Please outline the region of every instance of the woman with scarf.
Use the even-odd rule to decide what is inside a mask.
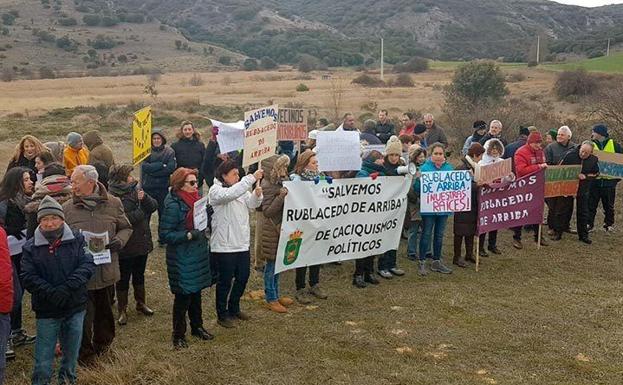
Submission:
[[[458,212],[454,214],[453,233],[454,231],[454,253],[453,264],[463,268],[467,266],[466,261],[475,262],[473,251],[474,241],[474,237],[477,233],[477,229],[478,207],[477,203],[478,195],[478,184],[472,178],[471,193],[471,201],[472,203],[470,212]],[[481,160],[485,150],[479,142],[475,142],[471,144],[466,156],[462,160],[462,164],[455,170],[469,170],[474,175],[479,161]],[[466,252],[465,257],[462,256],[462,245],[464,241]]]
[[[252,186],[262,178],[263,173],[261,169],[240,179],[238,165],[235,161],[229,160],[216,167],[214,185],[210,188],[208,196],[209,202],[213,209],[212,220],[212,234],[210,238],[210,247],[218,269],[218,277],[216,291],[216,307],[219,325],[226,328],[234,328],[233,319],[245,321],[250,320],[250,315],[240,310],[240,299],[243,294],[250,275],[250,232],[249,211],[257,209],[262,203],[263,198],[262,189],[259,185],[251,192]]]
[[[420,249],[418,271],[419,275],[426,276],[428,273],[426,263],[426,255],[433,240],[433,261],[431,267],[431,271],[446,274],[451,274],[452,270],[445,266],[442,261],[442,254],[443,238],[446,226],[447,219],[450,213],[443,212],[441,213],[422,213],[423,229],[420,241]],[[438,142],[431,145],[429,149],[430,158],[426,161],[420,169],[421,173],[437,171],[451,171],[455,168],[446,160],[445,153],[445,146]],[[421,186],[420,178],[416,178],[414,184],[414,190],[419,195]]]
[[[320,264],[307,267],[301,267],[296,269],[296,293],[295,298],[301,304],[308,304],[312,303],[311,295],[320,299],[327,299],[328,295],[319,287],[319,282]],[[294,173],[289,176],[292,181],[313,181],[317,178],[321,178],[321,174],[318,169],[318,161],[315,153],[311,150],[306,150],[299,155],[294,169]],[[309,269],[309,291],[306,290],[306,277]]]
[[[7,345],[7,352],[13,352],[12,347],[35,343],[35,336],[28,335],[22,327],[22,298],[23,294],[21,276],[21,246],[25,241],[26,219],[24,211],[26,206],[30,201],[33,190],[33,182],[31,178],[31,169],[23,167],[13,167],[6,173],[0,185],[0,223],[7,233],[9,246],[16,245],[11,256],[13,271],[14,300],[11,315],[11,337]]]
[[[35,137],[31,135],[24,135],[17,145],[13,156],[8,164],[7,171],[15,167],[24,167],[29,169],[31,174],[31,179],[33,183],[36,181],[37,169],[35,163],[35,158],[42,153],[45,149],[42,143]]]
[[[186,313],[190,317],[191,334],[203,340],[210,340],[214,338],[203,326],[201,302],[201,291],[211,285],[212,279],[210,268],[210,253],[205,232],[194,228],[194,204],[199,200],[197,171],[185,168],[179,168],[171,176],[171,189],[165,200],[164,209],[159,228],[160,239],[167,244],[166,252],[167,268],[170,290],[174,294],[173,313],[173,343],[175,350],[188,347],[185,337],[186,331]]]
[[[261,226],[255,229],[261,233],[261,257],[265,260],[264,273],[264,282],[265,298],[270,310],[277,313],[287,313],[286,307],[292,305],[293,301],[288,297],[279,297],[279,274],[274,273],[278,245],[285,198],[288,192],[283,185],[283,181],[289,180],[288,169],[290,158],[286,155],[275,155],[261,162],[262,168],[267,175],[261,182],[264,198],[261,206],[256,213],[257,218],[262,217]]]
[[[136,310],[146,316],[151,316],[155,313],[146,305],[145,272],[148,254],[153,250],[153,245],[149,221],[151,215],[157,208],[157,201],[137,187],[138,183],[131,174],[134,168],[130,165],[114,165],[110,168],[109,177],[109,192],[120,199],[123,205],[125,214],[132,226],[133,230],[132,235],[124,247],[119,252],[119,259],[120,279],[116,284],[116,292],[118,300],[119,325],[127,325],[127,311],[129,287],[129,282],[131,277],[136,306]]]

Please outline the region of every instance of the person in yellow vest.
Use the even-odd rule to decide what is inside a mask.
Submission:
[[[609,233],[614,231],[615,212],[614,207],[616,190],[616,186],[620,179],[600,176],[594,182],[591,186],[590,191],[589,209],[590,213],[589,220],[589,231],[593,231],[596,213],[600,202],[602,203],[605,217],[603,227],[605,231]],[[620,144],[609,137],[607,125],[599,124],[593,127],[592,132],[593,149],[610,153],[623,153],[623,149]]]
[[[66,173],[67,176],[71,176],[76,166],[88,164],[89,156],[89,151],[84,145],[82,136],[78,133],[74,132],[70,132],[67,136],[66,143],[67,141],[63,154],[63,161]]]

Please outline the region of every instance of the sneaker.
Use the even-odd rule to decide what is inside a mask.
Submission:
[[[592,244],[592,240],[591,240],[587,237],[583,238],[580,238],[580,241],[586,244],[590,245]]]
[[[413,254],[409,254],[408,256],[407,254],[407,259],[412,261],[416,261],[418,260],[418,256]]]
[[[274,312],[277,313],[287,313],[287,311],[286,307],[282,305],[279,301],[272,301],[274,302],[270,302],[267,304],[269,309]]]
[[[36,336],[31,336],[27,334],[25,330],[21,329],[21,330],[14,332],[11,336],[12,342],[14,347],[17,347],[30,344],[34,344],[36,340]]]
[[[379,270],[377,274],[383,278],[388,279],[392,279],[393,277],[392,273],[391,273],[387,270]]]
[[[608,233],[612,233],[616,232],[615,227],[613,226],[604,226],[604,231]]]
[[[547,234],[549,236],[553,236],[555,233],[556,232],[552,229],[548,229]]]
[[[210,333],[202,327],[199,327],[191,332],[191,336],[192,335],[202,340],[212,340],[214,339],[214,335]]]
[[[547,242],[542,236],[541,238],[540,245],[543,246],[549,246],[549,242]],[[535,244],[537,241],[538,240],[535,240]]]
[[[521,240],[514,239],[512,244],[514,248],[515,248],[519,250],[523,249],[523,246]]]
[[[443,274],[451,274],[452,270],[444,265],[440,260],[434,260],[431,265],[431,271],[437,272]]]
[[[238,319],[244,321],[249,321],[251,318],[251,316],[246,313],[242,311],[241,311],[236,314],[232,314],[232,318]]]
[[[15,359],[16,355],[13,346],[13,342],[12,344],[11,338],[8,338],[6,348],[5,356],[6,360],[11,360]]]
[[[364,282],[369,283],[373,285],[377,285],[381,283],[380,282],[372,273],[365,273],[364,276]]]
[[[309,295],[308,291],[303,288],[296,291],[295,297],[296,301],[303,305],[311,304],[313,301]]]
[[[287,296],[283,296],[278,299],[278,301],[282,306],[286,307],[290,306],[294,304],[294,300],[291,298]]]
[[[235,328],[235,325],[233,321],[230,317],[222,317],[224,318],[219,318],[217,319],[217,323],[221,326],[225,328]]]
[[[328,298],[328,295],[323,291],[319,285],[320,284],[315,284],[309,289],[309,293],[315,297],[319,299],[323,299],[323,300]]]
[[[578,233],[576,229],[567,228],[564,232],[571,234],[575,234],[574,235]]]
[[[362,275],[356,275],[358,276],[354,276],[353,279],[352,284],[358,288],[366,288],[367,286],[366,281],[365,283],[364,276]]]
[[[390,273],[396,276],[404,276],[405,274],[404,270],[403,270],[399,268],[395,267],[395,268],[388,269]]]
[[[479,250],[479,256],[482,257],[488,257],[489,255],[484,248]]]
[[[181,349],[188,348],[188,345],[185,339],[183,338],[174,338],[173,341],[173,346],[175,350],[179,350]]]
[[[428,275],[428,271],[426,265],[426,261],[424,260],[422,260],[418,262],[418,273],[420,276],[424,276]]]

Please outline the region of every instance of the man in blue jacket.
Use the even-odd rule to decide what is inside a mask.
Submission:
[[[22,277],[24,288],[32,293],[32,308],[36,314],[37,338],[35,346],[35,361],[32,378],[32,384],[50,384],[53,373],[56,341],[59,340],[63,354],[58,375],[58,383],[76,383],[76,367],[81,343],[83,324],[88,296],[87,291],[87,283],[95,271],[95,267],[92,256],[85,251],[85,239],[81,233],[72,231],[64,221],[64,213],[60,204],[47,195],[41,202],[38,209],[37,218],[39,225],[35,231],[34,237],[27,241],[23,247],[22,268]]]

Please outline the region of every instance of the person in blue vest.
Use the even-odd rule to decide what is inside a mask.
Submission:
[[[602,203],[605,217],[603,227],[606,232],[610,232],[614,231],[615,215],[614,207],[616,192],[616,186],[621,179],[602,176],[599,176],[591,186],[590,192],[589,219],[589,231],[593,231],[596,213],[600,202]],[[593,145],[595,150],[611,153],[623,153],[623,149],[620,144],[609,137],[607,125],[601,124],[593,126],[592,135]]]

